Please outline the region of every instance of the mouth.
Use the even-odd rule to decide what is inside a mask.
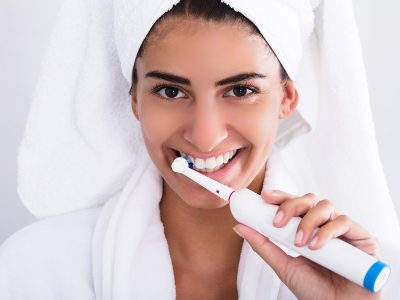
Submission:
[[[190,155],[184,152],[173,149],[175,157],[173,159],[177,157],[182,157],[192,163],[192,168],[197,171],[205,175],[210,176],[216,174],[220,174],[222,171],[226,172],[229,167],[236,162],[238,157],[239,157],[245,148],[240,148],[232,150],[214,156],[210,156],[206,158],[202,158]]]

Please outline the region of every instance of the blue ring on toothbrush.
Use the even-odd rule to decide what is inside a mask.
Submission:
[[[378,277],[382,271],[386,268],[390,268],[389,266],[384,263],[380,261],[376,261],[370,268],[367,272],[364,279],[363,284],[364,287],[372,292],[377,292],[380,290],[375,288],[375,284]]]

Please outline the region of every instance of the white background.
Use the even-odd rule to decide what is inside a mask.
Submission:
[[[16,193],[16,161],[18,145],[21,138],[34,88],[38,75],[40,63],[45,53],[49,38],[61,0],[0,0],[0,243],[11,234],[20,228],[32,222],[34,219],[21,204]],[[381,156],[389,187],[399,215],[400,209],[400,186],[397,174],[400,169],[400,142],[399,125],[400,105],[399,101],[400,87],[400,38],[395,33],[400,26],[400,18],[397,17],[400,12],[400,1],[396,0],[353,0],[362,43],[369,84],[371,99],[371,104],[375,122],[377,138]]]

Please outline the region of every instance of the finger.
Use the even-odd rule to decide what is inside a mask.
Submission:
[[[282,203],[277,211],[273,222],[274,226],[278,227],[282,227],[286,225],[292,217],[297,216],[301,216],[303,215],[316,205],[317,201],[317,197],[312,193],[308,193],[301,197],[294,198],[286,200]]]
[[[332,220],[337,217],[339,213],[337,211],[331,202],[327,200],[320,201],[312,208],[306,213],[300,222],[297,231],[295,241],[295,245],[300,247],[303,246],[309,242],[313,234],[314,230]]]
[[[375,239],[368,231],[345,215],[339,215],[338,217],[331,221],[321,227],[310,242],[309,247],[312,250],[318,249],[322,247],[331,239],[340,237],[342,239],[356,247],[362,250],[370,255],[377,257],[379,256],[379,247],[377,242]]]
[[[345,234],[351,230],[353,224],[351,219],[344,215],[337,216],[338,217],[322,226],[316,233],[309,244],[309,248],[314,250],[322,247],[328,241],[334,238],[341,236]]]
[[[284,192],[280,190],[265,190],[261,192],[261,196],[264,200],[265,202],[278,205],[288,199],[297,198],[297,196]]]
[[[234,227],[235,232],[245,239],[256,253],[271,267],[282,281],[286,280],[284,271],[291,258],[281,249],[269,240],[269,239],[258,232],[247,226],[242,224],[239,224]]]

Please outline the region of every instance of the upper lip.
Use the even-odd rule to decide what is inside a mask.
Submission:
[[[208,159],[206,158],[215,157],[222,155],[228,152],[241,149],[241,147],[237,147],[239,148],[232,148],[225,150],[221,150],[212,152],[202,153],[198,153],[187,151],[189,152],[174,149],[175,151],[182,152],[195,158]]]

